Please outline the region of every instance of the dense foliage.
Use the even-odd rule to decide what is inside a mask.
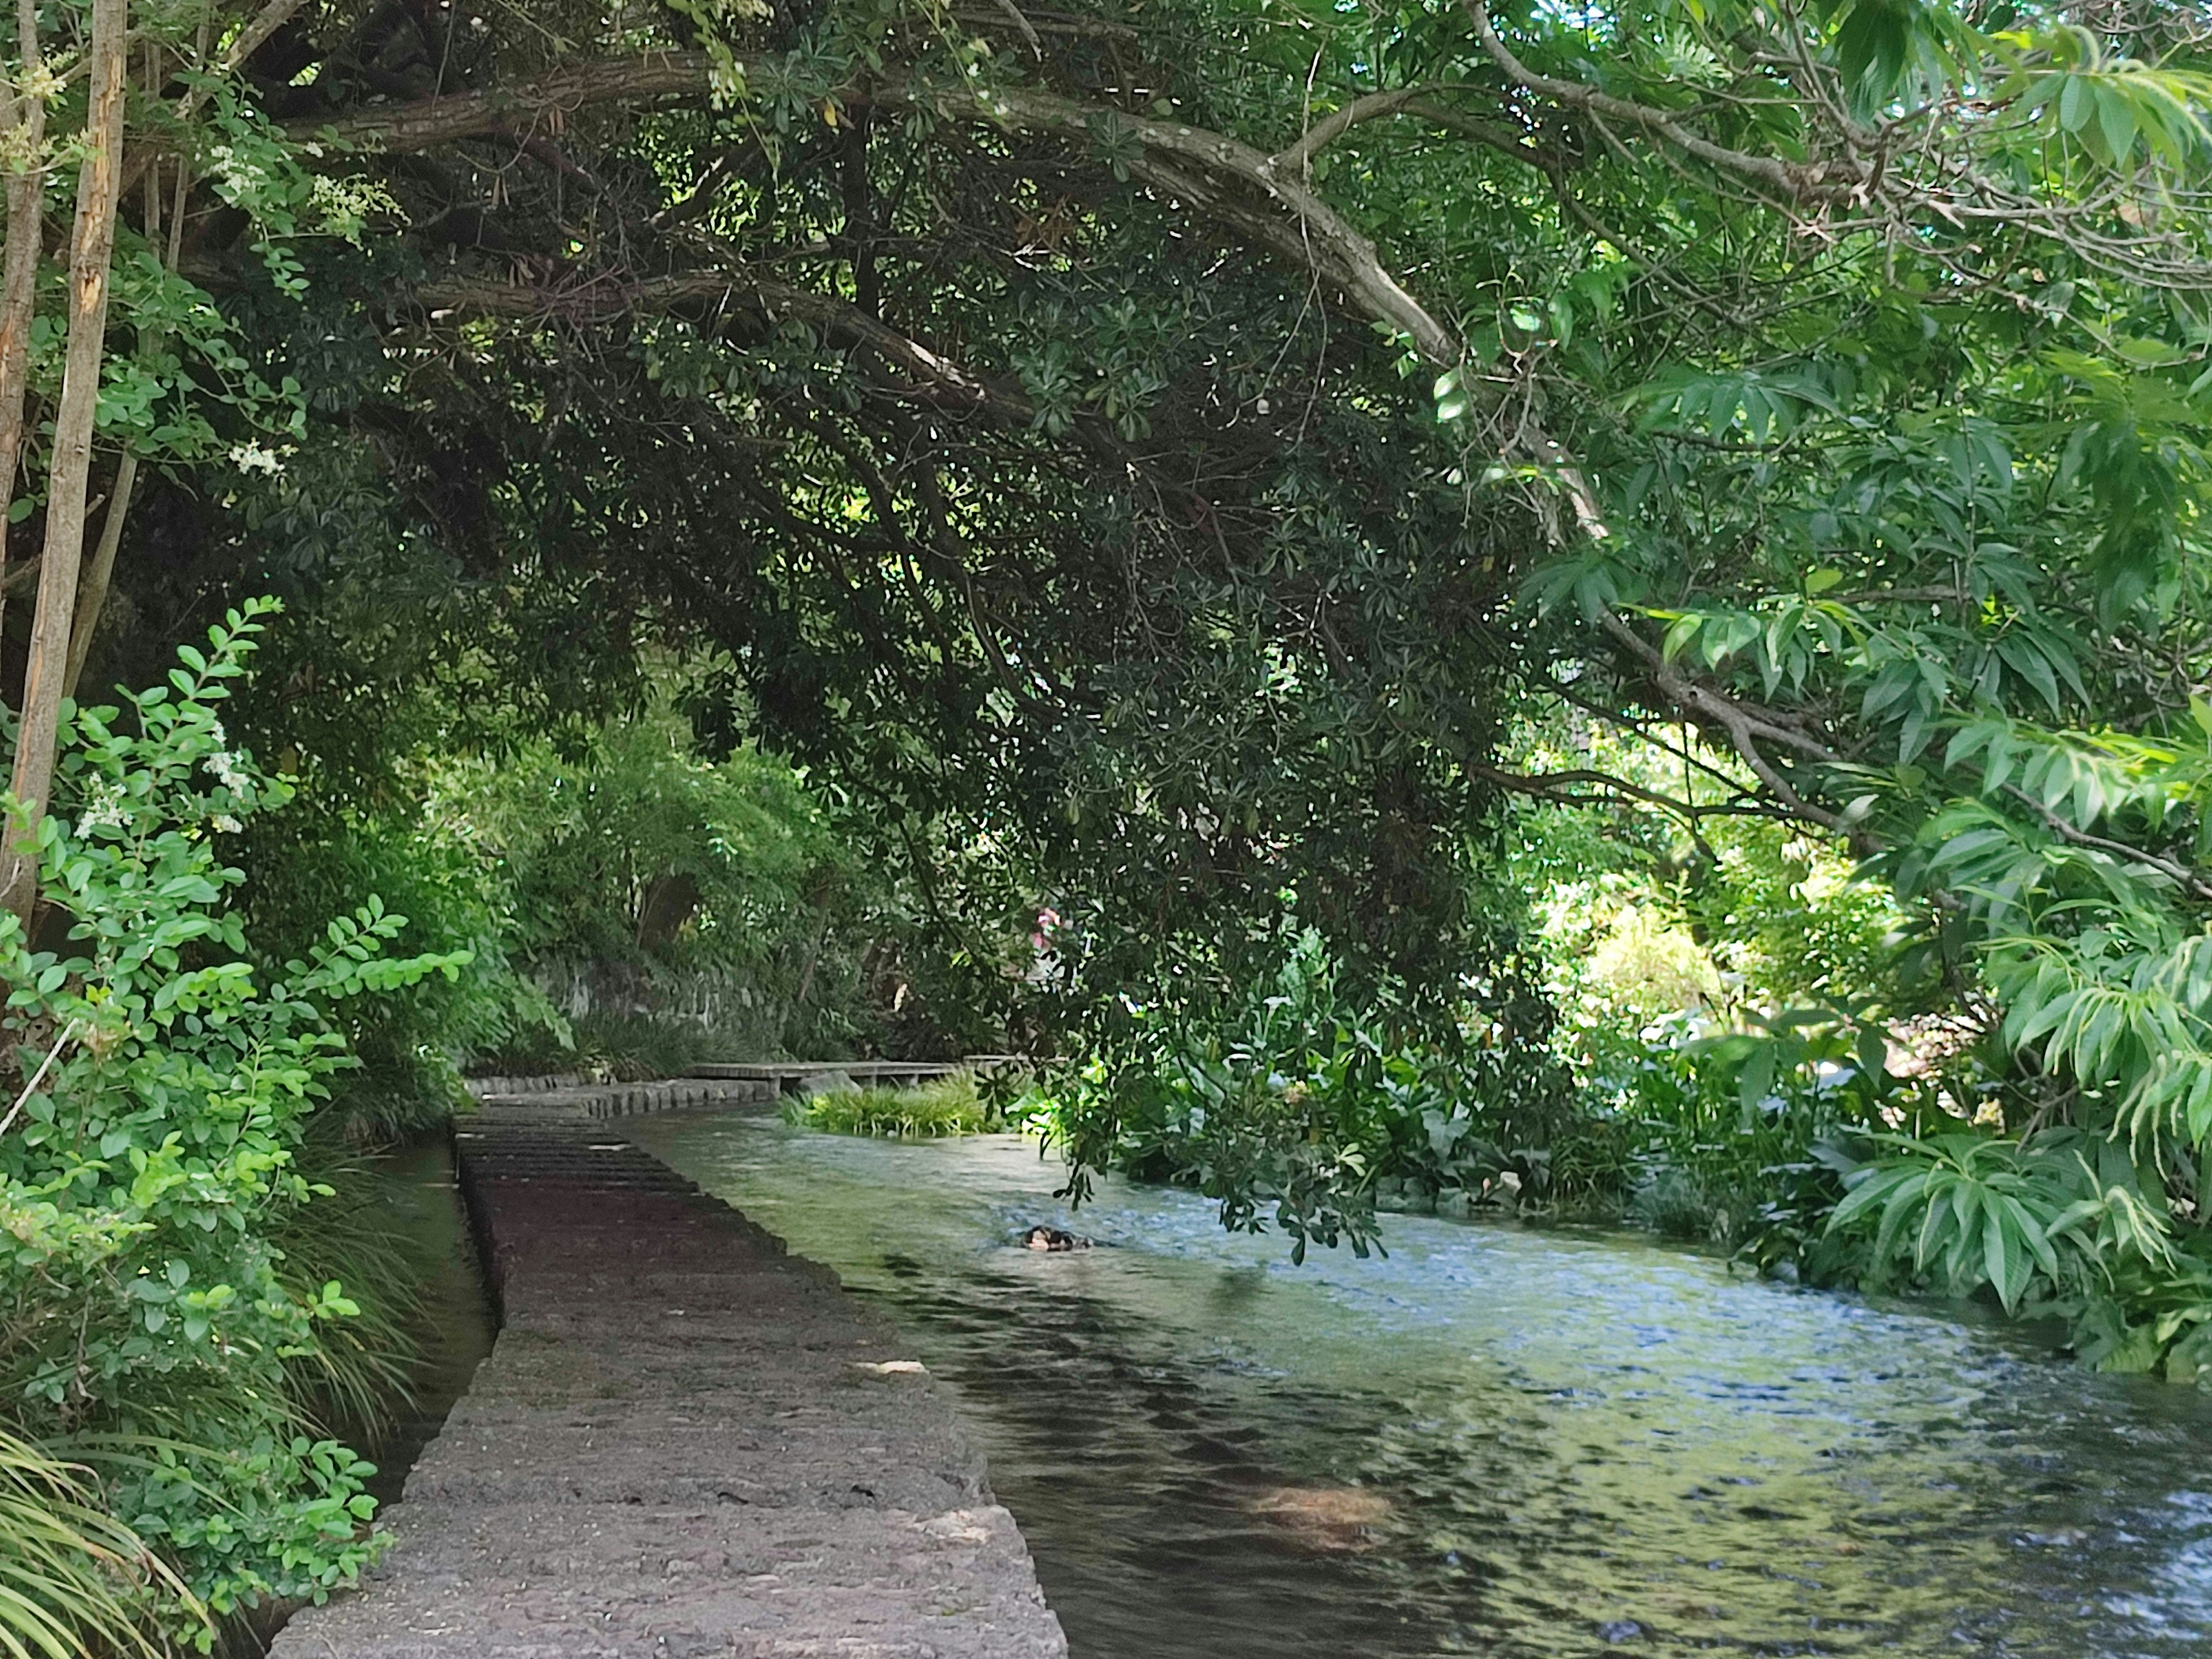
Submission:
[[[24,1103],[0,1139],[20,1216],[9,1424],[33,1438],[155,1435],[173,1459],[93,1467],[210,1607],[321,1587],[359,1560],[352,1464],[281,1406],[348,1304],[275,1243],[312,1198],[292,1160],[309,1121],[369,1138],[446,1109],[456,1060],[667,1064],[700,1045],[1026,1048],[1064,1060],[1054,1120],[1077,1161],[1194,1181],[1238,1224],[1364,1246],[1378,1206],[1635,1214],[1808,1275],[2062,1313],[2091,1360],[2191,1374],[2212,1342],[2212,973],[2203,557],[2212,86],[2197,9],[1657,0],[1583,12],[1449,0],[1352,10],[1298,0],[948,7],[889,0],[642,9],[274,1],[259,9],[33,6],[9,62],[0,308],[0,460],[39,599],[0,635],[16,720],[9,985]],[[236,640],[111,714],[73,709],[75,684],[155,682],[214,613],[268,591],[291,608],[234,721],[297,785],[265,779],[212,722]],[[191,1494],[228,1482],[247,1522],[213,1523]],[[348,1054],[363,1086],[320,1103]]]
[[[0,1196],[12,1247],[1,1365],[16,1420],[104,1465],[112,1505],[181,1576],[177,1629],[209,1639],[204,1620],[275,1598],[320,1597],[374,1554],[359,1458],[313,1427],[320,1374],[337,1350],[324,1328],[360,1314],[337,1279],[309,1282],[276,1241],[289,1218],[328,1193],[300,1171],[305,1121],[351,1057],[329,1013],[345,1000],[460,969],[465,955],[386,956],[405,921],[372,901],[332,922],[302,958],[276,964],[256,959],[228,902],[243,875],[222,858],[222,843],[289,793],[227,740],[218,713],[260,626],[251,608],[210,631],[205,653],[187,646],[170,681],[114,706],[77,708],[64,725],[56,805],[39,829],[42,886],[67,926],[55,948],[40,949],[12,921],[0,925],[0,975],[8,985],[6,1023],[24,1073],[0,1143]]]

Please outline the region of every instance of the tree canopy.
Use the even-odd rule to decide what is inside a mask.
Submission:
[[[2003,1009],[2037,1101],[2181,1146],[2212,1127],[2197,807],[2206,740],[2195,544],[2206,348],[2202,17],[2193,9],[1656,4],[1583,14],[1266,4],[1058,11],[877,5],[517,14],[400,7],[289,15],[244,66],[251,106],[403,234],[252,262],[238,213],[193,219],[179,265],[250,321],[257,383],[295,382],[319,419],[280,475],[234,481],[244,514],[164,525],[182,584],[247,561],[423,606],[562,695],[652,635],[720,645],[767,731],[903,823],[946,812],[990,831],[1146,954],[1184,924],[1269,915],[1286,890],[1358,958],[1446,977],[1492,948],[1464,909],[1465,865],[1493,799],[1650,799],[1683,818],[1772,814],[1844,836],[1918,908],[1936,972]],[[1516,774],[1498,756],[1508,718],[1550,702],[1642,732],[1718,788],[1664,790],[1592,769]]]

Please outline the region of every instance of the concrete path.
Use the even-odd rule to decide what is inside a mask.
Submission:
[[[1064,1659],[1066,1646],[1012,1518],[994,1500],[945,1401],[884,1328],[857,1309],[827,1270],[786,1255],[781,1243],[626,1142],[584,1099],[489,1101],[462,1133],[462,1170],[489,1251],[504,1323],[494,1351],[409,1479],[389,1522],[398,1544],[360,1590],[295,1616],[275,1643],[273,1659]]]

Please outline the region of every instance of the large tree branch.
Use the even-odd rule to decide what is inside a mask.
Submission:
[[[930,97],[926,102],[939,115],[978,114],[1013,130],[1091,146],[1126,135],[1141,148],[1137,173],[1316,273],[1340,290],[1358,311],[1405,333],[1424,357],[1442,367],[1457,362],[1462,352],[1458,334],[1433,315],[1385,269],[1374,246],[1302,178],[1303,164],[1289,166],[1228,135],[1082,103],[1030,88],[1008,88],[984,94],[979,100]],[[548,115],[559,119],[590,104],[702,94],[708,89],[708,60],[697,54],[666,53],[635,59],[585,64],[514,88],[459,94],[363,112],[321,125],[298,124],[301,136],[324,135],[350,146],[404,152],[509,129],[525,131]],[[926,100],[891,82],[851,97],[896,107]]]
[[[633,58],[584,63],[516,86],[447,95],[358,111],[336,118],[294,122],[289,128],[301,139],[326,137],[349,147],[404,153],[509,129],[524,132],[591,105],[704,94],[709,90],[709,63],[702,53],[659,52]]]
[[[551,286],[459,278],[428,284],[417,290],[416,302],[434,314],[453,313],[584,324],[605,321],[637,312],[742,312],[769,325],[787,319],[803,322],[838,343],[861,348],[876,357],[894,376],[893,389],[919,403],[954,413],[983,414],[1024,426],[1035,419],[1035,404],[1021,391],[972,373],[853,304],[834,296],[744,272],[708,270],[640,280],[609,277]]]
[[[1407,334],[1422,356],[1440,367],[1460,361],[1462,345],[1456,332],[1431,313],[1383,265],[1371,241],[1358,232],[1301,176],[1304,168],[1279,166],[1275,159],[1234,137],[1208,130],[1085,105],[1042,91],[1017,87],[985,94],[983,111],[1010,128],[1090,144],[1133,137],[1143,154],[1132,170],[1178,194],[1196,196],[1193,202],[1314,270],[1340,290],[1358,311]],[[1250,206],[1240,205],[1222,186],[1231,183],[1257,198]]]
[[[226,76],[236,73],[298,10],[303,0],[269,0],[233,40],[218,66],[218,73]],[[188,90],[179,100],[173,116],[180,123],[193,115],[211,94],[211,87],[204,84]]]

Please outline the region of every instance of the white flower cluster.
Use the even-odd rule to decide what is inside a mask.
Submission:
[[[121,793],[110,786],[102,783],[94,793],[76,825],[76,836],[80,841],[88,840],[94,830],[103,828],[122,828],[124,822]]]
[[[260,471],[272,477],[283,471],[283,459],[278,453],[252,440],[233,447],[228,452],[228,459],[242,472]]]
[[[225,750],[211,755],[204,763],[205,769],[217,779],[223,787],[234,793],[244,794],[250,792],[252,781],[238,769],[238,757],[234,752]]]

